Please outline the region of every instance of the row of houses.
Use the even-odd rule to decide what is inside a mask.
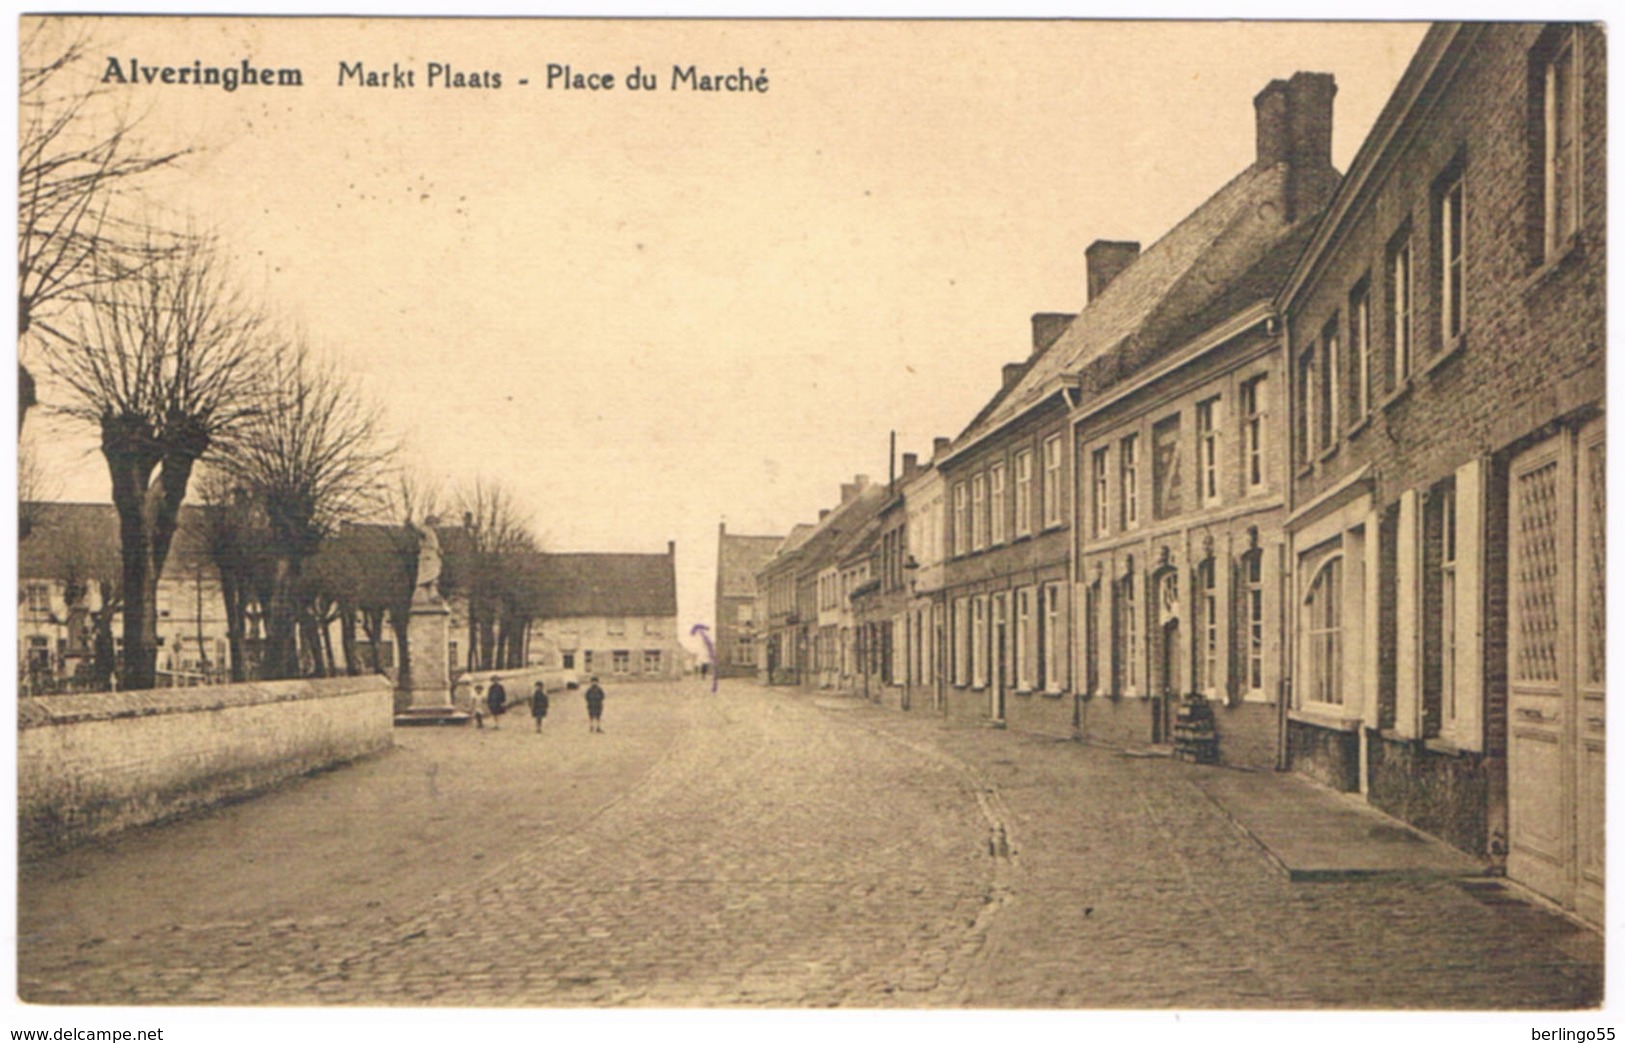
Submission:
[[[1605,500],[1605,40],[1593,25],[1443,24],[1432,27],[1346,173],[1331,166],[1333,77],[1305,71],[1267,84],[1255,98],[1256,160],[1151,246],[1104,239],[1088,247],[1086,301],[1079,313],[1034,315],[1032,342],[962,432],[881,485],[859,477],[816,522],[795,527],[756,570],[756,604],[743,621],[763,680],[856,690],[898,707],[1122,744],[1169,744],[1180,703],[1198,697],[1213,707],[1223,762],[1304,773],[1442,838],[1597,923],[1603,911]]]
[[[525,666],[554,671],[567,678],[601,674],[606,680],[671,679],[686,673],[691,658],[678,639],[674,542],[662,553],[531,553],[523,565],[541,594],[519,643]],[[24,505],[33,522],[19,542],[19,660],[22,686],[29,691],[53,691],[89,685],[99,631],[113,662],[122,644],[122,617],[115,594],[120,558],[118,521],[111,504],[42,502]],[[183,506],[180,521],[157,591],[159,673],[164,684],[220,683],[231,676],[232,652],[219,570],[207,549],[207,506]],[[417,541],[408,527],[367,523],[345,524],[324,546],[324,553],[348,556],[347,575],[372,588],[409,588]],[[334,670],[397,673],[400,657],[396,637],[378,608],[379,598],[360,594],[351,620],[330,619],[325,637]],[[447,657],[454,673],[470,663],[469,608],[466,593],[451,591]],[[446,525],[436,531],[449,568],[455,572],[471,552],[466,526]],[[264,621],[251,611],[241,652],[250,675],[264,645]]]

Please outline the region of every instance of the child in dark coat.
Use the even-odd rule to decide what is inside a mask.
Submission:
[[[536,680],[531,697],[531,711],[535,724],[535,732],[541,733],[543,723],[549,708],[549,700],[543,681]]]

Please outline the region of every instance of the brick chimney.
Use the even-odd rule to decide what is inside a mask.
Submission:
[[[1328,202],[1337,179],[1331,164],[1331,144],[1336,83],[1332,74],[1297,71],[1289,80],[1273,80],[1255,96],[1257,166],[1265,167],[1287,164],[1287,220],[1314,213]]]
[[[1002,371],[1002,387],[1006,389],[1020,379],[1026,370],[1027,364],[1023,362],[1013,362],[1004,364]]]
[[[945,456],[949,450],[951,445],[951,438],[942,436],[938,436],[933,439],[933,446],[932,457],[933,461]]]
[[[832,510],[828,508],[823,508],[819,510],[818,519],[820,523],[826,520]]]
[[[910,479],[918,472],[919,468],[918,455],[915,453],[904,453],[902,456],[902,478],[906,480]]]
[[[852,483],[842,483],[840,487],[840,502],[843,504],[850,502],[856,495],[858,491],[857,486]]]
[[[1031,357],[1037,357],[1050,347],[1064,332],[1076,315],[1071,313],[1036,313],[1031,316],[1032,332],[1032,350]]]
[[[1138,258],[1140,251],[1140,243],[1132,241],[1095,240],[1086,250],[1087,301],[1093,302],[1118,275]]]
[[[675,557],[675,540],[668,540],[668,557]]]

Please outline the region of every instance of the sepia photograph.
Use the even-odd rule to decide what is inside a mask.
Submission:
[[[164,1040],[473,1032],[524,1039],[610,1012],[867,1012],[864,1023],[795,1022],[802,1032],[876,1031],[886,1012],[1043,1012],[1069,1038],[1109,1024],[1190,1035],[1175,1012],[1243,1012],[1248,1033],[1330,1028],[1327,1012],[1449,1013],[1393,1026],[1404,1035],[1494,1012],[1507,1039],[1612,1041],[1605,1004],[1607,69],[1603,23],[1529,19],[1495,21],[1110,20],[1077,18],[639,18],[18,14],[15,888],[11,1038]]]

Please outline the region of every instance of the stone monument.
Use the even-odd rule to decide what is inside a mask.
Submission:
[[[465,724],[471,717],[454,707],[451,697],[448,638],[450,612],[438,589],[442,558],[433,517],[411,526],[417,539],[416,566],[410,612],[408,657],[401,681],[408,703],[396,716],[396,724],[445,723]]]

